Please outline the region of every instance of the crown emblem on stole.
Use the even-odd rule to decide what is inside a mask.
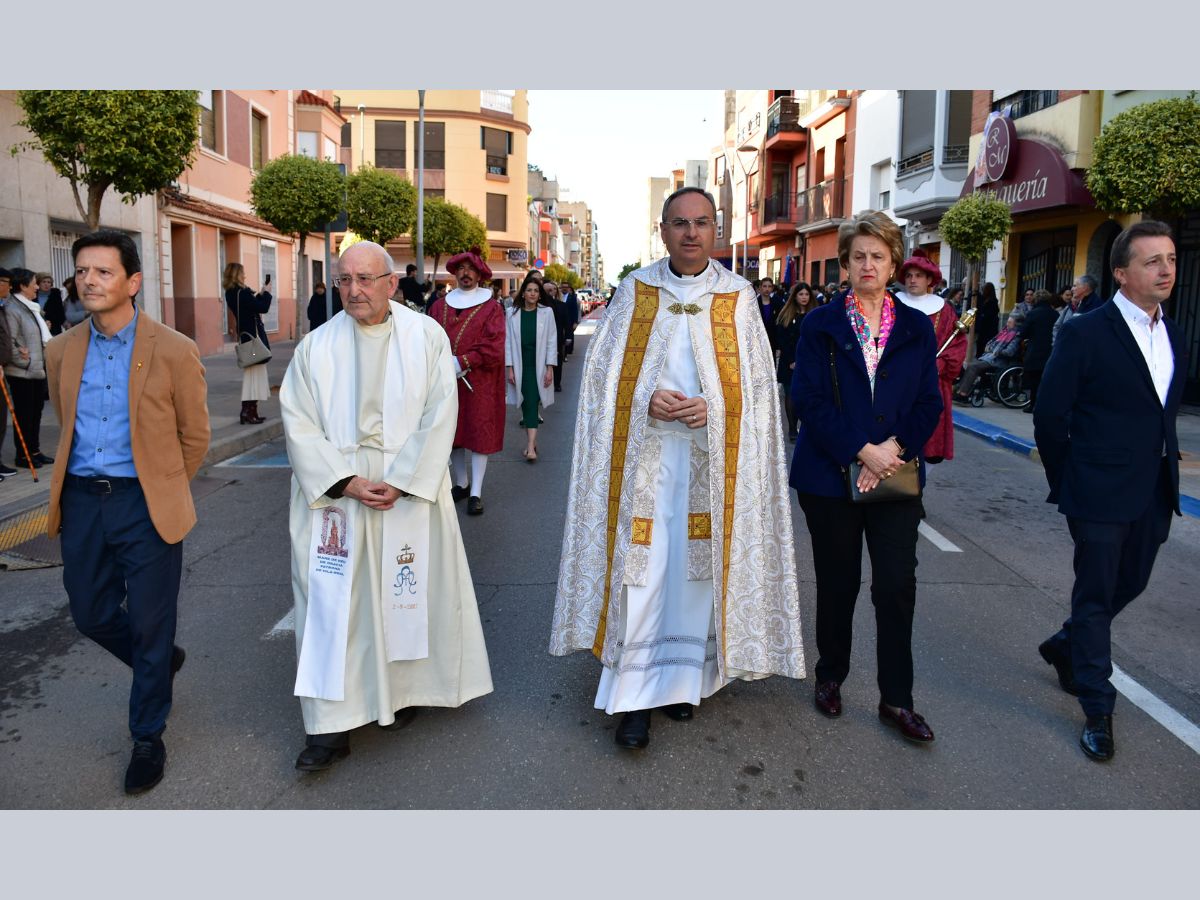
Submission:
[[[415,559],[415,556],[410,546],[406,544],[399,553],[396,558],[399,565],[405,565],[413,563]]]

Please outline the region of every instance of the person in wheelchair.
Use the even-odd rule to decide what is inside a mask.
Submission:
[[[984,354],[965,368],[953,396],[954,403],[969,404],[971,393],[981,375],[987,372],[998,373],[1018,360],[1021,344],[1018,332],[1019,323],[1014,315],[1009,315],[1004,329],[987,343]]]

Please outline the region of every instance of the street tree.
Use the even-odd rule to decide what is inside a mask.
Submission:
[[[463,207],[435,196],[425,197],[424,220],[424,252],[433,257],[433,272],[436,273],[441,257],[478,248],[482,257],[486,260],[489,250],[486,238],[486,228],[481,220]]]
[[[583,278],[570,270],[565,266],[559,263],[554,263],[546,267],[544,271],[546,279],[560,284],[564,283],[568,284],[571,289],[577,289],[583,285]]]
[[[986,190],[971,193],[955,202],[942,216],[938,227],[943,239],[968,262],[969,268],[967,298],[963,306],[974,306],[972,291],[978,289],[981,278],[982,267],[989,249],[1008,234],[1013,223],[1010,208],[992,192]],[[968,342],[968,360],[973,359],[975,326],[972,322]]]
[[[1168,219],[1200,206],[1200,105],[1193,92],[1186,97],[1168,98],[1138,105],[1115,115],[1104,127],[1093,146],[1093,162],[1087,174],[1087,186],[1101,209],[1121,213],[1145,213],[1155,218]]]
[[[939,229],[944,240],[969,263],[971,273],[970,284],[973,288],[978,286],[980,267],[989,249],[1008,234],[1012,225],[1011,211],[1005,203],[996,198],[994,193],[986,190],[971,193],[955,202],[943,215],[940,221]]]
[[[625,279],[628,275],[642,266],[641,261],[639,260],[625,265],[621,270],[618,276],[618,284]]]
[[[35,136],[10,148],[14,155],[25,148],[40,150],[51,167],[69,182],[82,220],[93,230],[99,228],[102,199],[111,186],[127,205],[168,186],[187,169],[194,157],[199,131],[198,92],[193,90],[22,90],[16,98],[25,115],[19,124]]]
[[[251,203],[255,213],[281,233],[296,237],[298,241],[300,282],[298,286],[297,307],[308,294],[307,275],[306,238],[310,232],[320,230],[340,213],[344,202],[344,178],[337,164],[300,155],[285,154],[270,161],[255,175],[250,188]]]
[[[416,222],[416,191],[411,183],[389,172],[365,165],[346,178],[346,207],[348,228],[364,239],[384,246],[389,241],[411,231]]]

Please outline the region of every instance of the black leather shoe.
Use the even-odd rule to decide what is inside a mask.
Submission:
[[[472,496],[468,498],[467,505],[467,515],[480,515],[485,511],[480,497]]]
[[[469,488],[467,487],[453,486],[451,494],[454,502],[460,502],[469,496]]]
[[[931,729],[920,715],[909,709],[899,708],[895,709],[881,702],[878,709],[879,717],[885,724],[898,729],[906,740],[918,743],[928,743],[934,741],[934,735]]]
[[[337,761],[348,756],[350,751],[349,746],[331,747],[310,745],[305,747],[296,760],[295,766],[296,770],[311,772],[326,770],[331,767]]]
[[[615,743],[620,747],[630,749],[644,749],[649,744],[650,714],[650,709],[629,711],[625,713],[615,732]]]
[[[1073,680],[1073,669],[1070,659],[1062,655],[1058,650],[1052,639],[1047,639],[1038,646],[1039,653],[1046,662],[1055,668],[1061,688],[1066,692],[1074,696],[1079,696],[1079,691]]]
[[[838,718],[842,713],[842,706],[840,694],[840,684],[835,681],[827,681],[816,684],[814,696],[814,703],[817,709],[825,716],[831,718]]]
[[[1082,749],[1089,758],[1098,761],[1107,761],[1112,759],[1115,751],[1111,715],[1100,715],[1096,716],[1087,716],[1079,742]]]
[[[395,712],[395,717],[393,723],[378,726],[383,730],[388,731],[397,731],[402,729],[409,725],[417,716],[419,708],[414,706],[401,709]]]
[[[159,737],[152,739],[135,741],[131,759],[125,775],[124,789],[126,794],[134,795],[150,790],[160,782],[163,776],[166,756],[165,745]]]
[[[694,717],[694,707],[688,703],[678,703],[660,707],[660,711],[669,718],[675,721],[691,721]]]
[[[36,468],[41,468],[43,464],[38,459],[39,454],[35,454],[31,462],[23,456],[19,455],[14,458],[14,464],[20,469]]]
[[[49,457],[43,453],[37,452],[32,458],[35,465],[51,465],[55,462],[54,458]]]

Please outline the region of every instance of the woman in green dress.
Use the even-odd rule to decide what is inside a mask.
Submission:
[[[507,313],[506,350],[507,404],[521,407],[521,425],[527,430],[527,445],[522,455],[532,464],[537,458],[537,428],[540,423],[539,406],[548,407],[554,403],[553,380],[554,365],[558,362],[556,325],[548,294],[536,279],[527,277],[515,303]]]

